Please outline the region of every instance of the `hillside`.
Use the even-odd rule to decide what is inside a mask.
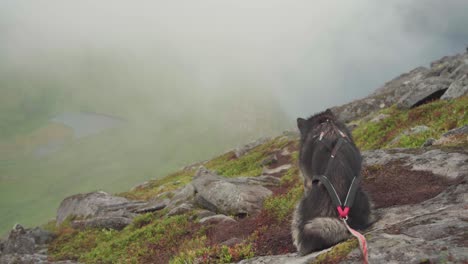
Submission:
[[[102,192],[73,195],[63,200],[57,212],[57,219],[37,229],[25,229],[17,225],[2,242],[0,263],[9,263],[15,261],[61,263],[327,263],[361,263],[356,240],[351,239],[326,250],[301,257],[296,254],[290,236],[290,221],[292,212],[303,191],[297,162],[298,136],[296,132],[287,132],[280,136],[255,141],[245,146],[222,154],[212,159],[187,166],[164,177],[144,182],[128,191],[114,195]],[[369,244],[371,263],[384,263],[392,260],[401,263],[464,263],[468,260],[466,240],[467,222],[461,208],[467,208],[468,149],[468,52],[436,60],[429,68],[417,68],[390,81],[367,97],[333,109],[338,116],[348,124],[364,159],[363,186],[373,200],[378,221],[365,232]]]
[[[0,78],[0,172],[0,234],[7,232],[17,221],[29,226],[53,218],[57,207],[63,198],[72,194],[100,189],[110,192],[121,192],[140,182],[161,177],[189,163],[211,157],[236,145],[256,138],[260,135],[267,136],[277,134],[287,126],[287,117],[268,94],[260,95],[234,91],[229,98],[221,99],[216,95],[185,96],[169,83],[167,89],[157,89],[163,94],[155,96],[153,90],[144,87],[128,89],[114,87],[115,83],[109,83],[109,88],[99,86],[110,75],[122,75],[122,72],[110,72],[101,76],[98,80],[82,82],[87,88],[81,88],[76,92],[65,83],[46,82],[43,76],[11,75]],[[122,121],[120,126],[85,137],[80,137],[79,132],[62,123],[53,122],[57,117],[68,113],[98,113],[106,116],[111,115]],[[43,149],[56,144],[60,147],[48,155],[36,155]],[[245,83],[246,87],[253,84]]]

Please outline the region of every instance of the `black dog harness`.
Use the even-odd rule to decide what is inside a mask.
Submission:
[[[324,175],[313,175],[312,182],[319,181],[323,183],[327,190],[331,198],[334,205],[337,209],[340,218],[347,219],[349,211],[353,204],[359,185],[360,181],[360,177],[356,176],[353,179],[350,186],[344,203],[342,203],[340,198],[333,185],[330,181],[326,176],[331,168],[333,161],[338,151],[342,144],[347,142],[347,136],[340,130],[336,129],[341,136],[336,143],[334,147],[331,152],[331,156],[328,162],[327,168]],[[321,141],[324,135],[324,132],[322,132],[319,137],[319,141]]]
[[[343,143],[349,143],[346,135],[336,127],[334,128],[341,136],[337,141],[331,152],[331,156],[328,162],[326,170],[324,175],[316,175],[312,177],[312,182],[320,181],[324,184],[331,198],[334,205],[337,209],[338,214],[340,218],[343,222],[349,232],[358,239],[361,251],[363,255],[363,263],[368,264],[368,255],[367,242],[365,237],[357,231],[350,227],[347,222],[348,216],[349,211],[353,204],[359,186],[360,180],[359,175],[354,177],[348,190],[344,203],[341,202],[340,198],[333,185],[326,176],[331,168],[332,162],[336,156],[337,152]],[[321,141],[325,133],[321,132],[319,139]]]

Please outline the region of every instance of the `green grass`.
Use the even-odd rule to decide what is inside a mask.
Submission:
[[[330,251],[321,254],[314,259],[315,260],[311,262],[311,264],[332,263],[338,263],[346,257],[351,251],[359,246],[359,243],[355,237],[344,242],[342,242],[333,247]]]
[[[288,190],[286,193],[269,197],[265,200],[263,206],[266,211],[278,221],[287,221],[289,216],[291,215],[296,205],[302,196],[303,192],[303,186],[300,180],[299,171],[297,166],[293,166],[281,179],[283,187],[284,185]]]
[[[168,217],[163,217],[164,212],[144,214],[134,219],[133,224],[121,231],[101,229],[74,230],[66,223],[55,230],[58,236],[49,246],[49,255],[52,260],[73,260],[85,263],[152,263],[166,259],[172,263],[192,263],[196,260],[204,260],[204,263],[227,263],[253,257],[254,253],[250,241],[245,242],[231,247],[225,246],[209,246],[205,233],[207,229],[190,220],[190,215],[184,215]]]
[[[234,152],[229,152],[214,159],[205,164],[208,169],[217,171],[218,174],[229,177],[236,176],[259,176],[262,172],[262,167],[261,162],[276,150],[282,149],[293,141],[283,137],[278,137],[254,148],[239,158],[235,158]]]
[[[410,110],[399,110],[395,107],[388,108],[379,112],[390,116],[378,122],[365,122],[361,121],[358,126],[353,132],[353,136],[356,143],[362,150],[396,147],[411,148],[419,147],[429,138],[438,138],[444,133],[451,129],[468,124],[468,97],[464,96],[453,100],[440,100],[425,104]],[[409,129],[419,125],[424,125],[430,128],[430,130],[422,133],[410,135],[402,135],[400,139],[395,143],[391,143],[396,137]]]

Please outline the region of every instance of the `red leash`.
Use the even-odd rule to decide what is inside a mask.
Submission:
[[[350,227],[347,223],[347,217],[343,218],[341,218],[343,221],[346,227],[351,234],[358,239],[360,247],[363,257],[363,262],[364,264],[368,264],[368,257],[367,242],[365,237],[361,234],[355,230]]]

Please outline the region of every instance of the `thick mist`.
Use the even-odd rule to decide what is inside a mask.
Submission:
[[[93,0],[65,1],[1,0],[0,9],[0,234],[17,222],[28,225],[43,223],[52,217],[60,201],[68,195],[96,190],[123,192],[140,182],[161,177],[193,162],[204,160],[260,137],[277,135],[287,129],[293,129],[295,119],[365,96],[399,74],[444,56],[460,52],[468,45],[468,2],[464,0],[388,1],[359,0],[351,1],[206,0],[192,1],[153,1]],[[124,121],[121,127],[93,136],[71,140],[69,128],[48,122],[63,114],[77,112],[98,113],[115,116]],[[39,158],[33,156],[34,149],[58,138],[65,142],[63,148],[50,156]]]
[[[0,46],[2,70],[28,72],[50,80],[74,83],[60,86],[81,90],[72,78],[99,78],[100,73],[91,69],[99,62],[110,68],[119,66],[124,75],[107,77],[105,85],[89,89],[116,89],[115,84],[153,97],[162,96],[168,101],[179,102],[179,98],[192,97],[206,105],[238,90],[240,95],[255,90],[258,97],[270,93],[281,105],[282,109],[292,116],[307,115],[331,106],[364,96],[398,74],[447,54],[461,51],[468,42],[468,19],[464,12],[468,7],[468,3],[462,0],[442,1],[310,1],[216,1],[212,0],[192,1],[89,1],[3,1],[0,5]],[[170,75],[175,79],[171,85],[161,85],[159,74],[166,78]]]

